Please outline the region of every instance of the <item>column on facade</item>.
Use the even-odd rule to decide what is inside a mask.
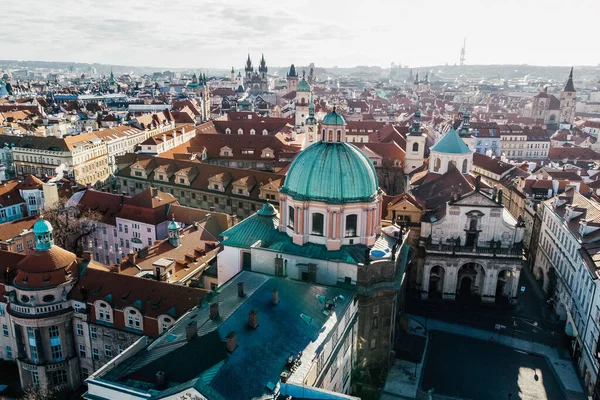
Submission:
[[[428,264],[425,264],[423,268],[423,279],[421,287],[421,298],[425,300],[428,299],[429,283],[430,273],[433,266]]]
[[[447,293],[443,298],[451,299],[455,299],[458,285],[458,265],[450,265],[446,264],[444,267],[445,271],[445,275],[444,292]]]
[[[371,235],[371,230],[372,218],[372,214],[370,209],[367,209],[366,212],[366,225],[364,229],[365,229],[365,236],[368,237]]]
[[[495,302],[495,296],[497,285],[498,275],[497,270],[492,267],[482,266],[484,269],[484,286],[481,291],[482,302]]]
[[[327,237],[333,239],[334,237],[334,214],[333,212],[329,212],[328,220],[327,233]]]
[[[512,279],[511,296],[509,300],[510,300],[511,304],[516,304],[517,300],[518,293],[519,287],[520,273],[520,269],[514,268],[512,272],[513,275]]]
[[[340,212],[336,212],[336,216],[335,231],[335,237],[336,239],[340,239],[341,238],[340,233],[340,228],[342,221],[342,215]]]

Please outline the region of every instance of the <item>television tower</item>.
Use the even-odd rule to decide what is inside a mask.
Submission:
[[[464,65],[466,50],[466,37],[463,42],[463,45],[461,49],[460,62],[460,66],[462,66]]]

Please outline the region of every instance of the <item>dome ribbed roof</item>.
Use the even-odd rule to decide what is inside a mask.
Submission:
[[[310,92],[311,90],[311,88],[307,81],[303,78],[299,83],[297,87],[297,92]]]
[[[72,253],[57,246],[53,246],[48,250],[39,251],[41,250],[32,251],[17,264],[17,273],[15,279],[15,284],[22,288],[32,288],[53,287],[69,281],[73,275],[73,277],[77,275],[78,267],[76,256]]]
[[[378,191],[378,181],[374,166],[367,156],[354,145],[346,143],[331,143],[319,142],[310,146],[299,154],[292,163],[287,173],[284,185],[280,192],[287,194],[296,200],[317,201],[333,204],[340,204],[373,201]]]
[[[345,121],[343,117],[339,114],[335,110],[329,113],[323,118],[322,123],[322,124],[327,125],[345,125]]]

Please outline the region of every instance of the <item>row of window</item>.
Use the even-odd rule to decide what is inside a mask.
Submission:
[[[312,222],[310,232],[313,235],[319,236],[323,236],[324,232],[324,214],[320,213],[312,213]],[[345,226],[344,237],[357,237],[357,226],[358,216],[355,214],[351,214],[346,216],[345,222]],[[295,208],[292,206],[288,206],[288,227],[294,230],[295,218]]]

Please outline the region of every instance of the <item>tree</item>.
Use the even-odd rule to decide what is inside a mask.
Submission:
[[[82,243],[82,239],[93,233],[97,227],[99,222],[101,222],[103,217],[100,212],[88,209],[84,209],[77,206],[73,206],[67,205],[67,199],[61,199],[56,206],[46,210],[43,215],[45,220],[51,223],[53,227],[53,236],[55,244],[64,249],[80,255],[83,248]]]

